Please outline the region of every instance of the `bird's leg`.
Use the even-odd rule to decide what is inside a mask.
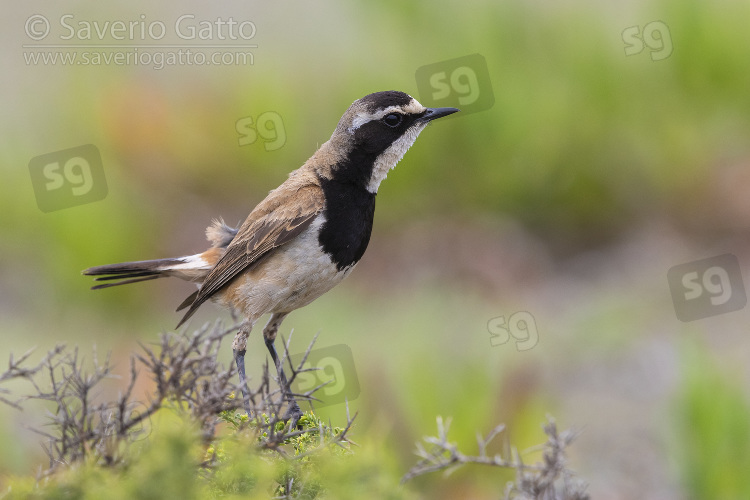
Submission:
[[[233,355],[237,367],[245,411],[250,418],[251,411],[246,380],[245,365],[244,358],[246,351],[247,340],[253,325],[251,321],[247,321],[242,324],[235,337],[232,343]]]
[[[279,378],[279,383],[282,389],[283,394],[289,403],[289,407],[284,418],[291,420],[290,428],[294,428],[303,413],[293,396],[275,348],[274,343],[279,326],[288,313],[273,313],[263,332],[265,343],[276,367]]]

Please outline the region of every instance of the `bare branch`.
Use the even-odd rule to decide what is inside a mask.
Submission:
[[[115,466],[125,463],[128,445],[150,432],[150,417],[167,406],[185,412],[200,425],[204,442],[207,446],[215,442],[218,423],[229,422],[239,431],[248,431],[254,438],[256,450],[291,460],[300,467],[305,463],[302,459],[330,446],[348,450],[352,443],[348,436],[356,415],[350,418],[347,404],[347,422],[343,430],[320,424],[299,431],[285,423],[283,409],[288,403],[286,395],[288,388],[271,388],[268,362],[264,366],[256,387],[248,388],[246,398],[240,397],[241,387],[235,381],[237,374],[233,363],[227,369],[216,360],[223,340],[241,325],[224,328],[217,322],[213,325],[206,324],[194,332],[162,333],[153,345],[139,343],[140,349],[131,356],[125,374],[117,376],[109,354],[100,360],[95,349],[89,361],[75,348],[69,349],[59,346],[52,350],[36,366],[29,366],[31,350],[15,360],[11,355],[8,370],[0,374],[0,384],[13,379],[22,379],[31,383],[32,392],[18,401],[0,400],[21,409],[19,401],[34,399],[47,403],[47,421],[44,429],[31,429],[44,437],[43,446],[49,458],[49,473],[83,460],[90,460],[102,466]],[[140,376],[154,381],[146,403],[138,401],[133,394]],[[103,381],[121,377],[125,387],[112,400],[105,397]],[[303,479],[285,478],[287,498],[305,488]],[[299,365],[291,367],[290,385],[299,374],[312,370],[303,366],[313,346],[313,339]],[[215,449],[202,464],[203,473],[210,473],[220,463]],[[289,338],[284,343],[283,359],[289,359]],[[311,400],[315,389],[297,397]],[[244,408],[250,408],[250,414],[245,417]],[[304,441],[304,449],[296,448]],[[10,393],[1,387],[2,394]]]
[[[511,450],[511,459],[504,459],[501,455],[487,456],[487,448],[491,441],[504,431],[505,425],[498,425],[484,438],[478,434],[477,439],[479,454],[475,456],[466,455],[460,452],[456,444],[449,442],[447,436],[450,425],[450,418],[444,423],[442,417],[437,417],[438,437],[423,437],[424,442],[430,445],[427,449],[422,443],[417,443],[416,454],[421,458],[407,473],[402,479],[402,483],[418,476],[442,470],[449,473],[459,467],[468,464],[477,464],[516,470],[516,481],[505,488],[505,499],[578,500],[588,500],[585,483],[575,477],[574,473],[566,467],[565,449],[569,446],[577,435],[575,431],[567,430],[559,434],[554,419],[549,418],[543,429],[548,438],[543,447],[542,463],[526,466],[517,450]]]

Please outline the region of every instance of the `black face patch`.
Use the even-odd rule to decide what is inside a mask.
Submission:
[[[336,164],[331,168],[336,181],[350,183],[362,188],[366,188],[371,179],[376,159],[407,131],[423,115],[403,114],[395,112],[387,115],[378,120],[373,120],[365,123],[355,130],[351,139],[352,147],[344,160]],[[397,113],[401,119],[395,125],[388,115]]]
[[[319,243],[323,249],[330,257],[340,271],[358,262],[363,255],[369,243],[374,217],[376,195],[367,191],[363,188],[348,182],[321,178],[321,186],[325,195],[326,207],[324,213],[326,220],[321,228],[319,236]]]
[[[402,136],[414,123],[421,115],[407,114],[409,115],[402,115],[401,121],[395,126],[389,124],[389,119],[387,115],[379,120],[373,120],[362,125],[354,131],[353,143],[355,148],[376,156],[385,151],[391,144]]]

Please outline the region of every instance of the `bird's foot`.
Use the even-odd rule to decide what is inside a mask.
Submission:
[[[289,426],[290,430],[296,428],[299,430],[303,429],[299,423],[299,421],[303,413],[296,401],[292,400],[288,408],[284,417],[284,421],[289,421]]]

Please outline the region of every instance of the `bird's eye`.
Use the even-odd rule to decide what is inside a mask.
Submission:
[[[391,113],[387,115],[381,120],[388,126],[391,127],[397,127],[401,123],[403,118],[402,115],[395,113]]]

